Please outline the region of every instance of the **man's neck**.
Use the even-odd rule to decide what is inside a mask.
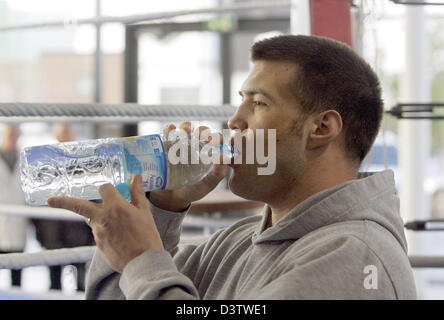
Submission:
[[[304,175],[297,179],[293,185],[287,185],[283,191],[278,193],[277,197],[267,204],[271,207],[271,220],[268,220],[267,227],[272,226],[299,204],[310,197],[322,191],[343,183],[357,178],[357,172],[344,168],[342,171],[340,168],[321,170],[318,167],[317,170],[307,170]]]

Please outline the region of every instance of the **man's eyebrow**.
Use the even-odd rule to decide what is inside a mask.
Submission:
[[[273,102],[275,102],[275,99],[268,93],[262,89],[256,88],[254,88],[252,89],[244,90],[240,90],[239,93],[243,98],[244,94],[246,95],[251,95],[260,94],[264,96]]]

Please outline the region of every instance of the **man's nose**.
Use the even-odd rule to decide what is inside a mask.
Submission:
[[[229,129],[233,130],[237,129],[242,131],[248,128],[248,124],[244,117],[243,117],[241,113],[240,106],[235,113],[228,121],[227,126],[228,124]]]

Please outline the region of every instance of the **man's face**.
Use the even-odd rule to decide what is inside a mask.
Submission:
[[[272,175],[258,175],[258,164],[245,164],[245,148],[243,148],[244,154],[242,164],[233,166],[233,172],[229,181],[229,185],[232,192],[247,199],[262,201],[266,202],[294,182],[303,170],[305,145],[304,141],[303,126],[300,122],[300,107],[292,94],[290,84],[294,76],[297,66],[291,63],[258,60],[254,62],[254,66],[240,91],[243,100],[237,111],[229,121],[228,125],[231,130],[237,129],[243,131],[250,128],[253,133],[258,129],[264,129],[264,136],[268,137],[266,129],[276,129],[276,169]],[[265,154],[267,154],[267,139],[265,139]]]

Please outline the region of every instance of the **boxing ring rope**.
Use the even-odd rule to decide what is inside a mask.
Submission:
[[[79,215],[67,210],[47,207],[37,207],[22,205],[4,204],[0,204],[0,215],[8,215],[18,217],[38,219],[50,219],[68,221],[85,221],[85,219]]]
[[[82,246],[78,247],[58,249],[44,250],[38,252],[26,253],[16,253],[0,254],[0,269],[21,269],[29,267],[42,266],[48,266],[65,265],[89,262],[92,258],[97,247],[95,246]],[[195,244],[205,240],[206,237],[197,237],[195,238],[181,241],[180,245],[191,244]]]
[[[144,105],[132,103],[111,104],[101,103],[0,103],[0,122],[7,123],[38,122],[79,122],[102,123],[106,122],[127,123],[133,123],[143,121],[180,121],[184,119],[193,120],[216,120],[225,121],[235,113],[236,107],[229,105],[216,106],[206,105]]]
[[[20,269],[28,267],[39,266],[67,265],[77,263],[84,263],[91,260],[96,248],[95,246],[85,246],[81,247],[69,248],[64,249],[44,250],[33,253],[22,253],[0,254],[0,269]],[[36,207],[21,205],[0,204],[0,215],[8,215],[18,217],[38,219],[45,219],[71,221],[85,221],[84,218],[68,210],[45,207]],[[186,217],[183,223],[184,227],[190,226],[197,227],[208,227],[208,220],[204,218],[194,217]],[[195,244],[205,240],[208,236],[197,236],[199,237],[182,238],[179,245]],[[217,228],[226,227],[234,222],[228,219],[223,219],[212,224],[212,227]]]
[[[40,252],[30,253],[12,253],[0,255],[0,269],[22,269],[26,267],[40,266],[44,266],[67,265],[77,263],[84,263],[89,262],[92,258],[96,248],[95,246],[81,246],[83,247],[78,247],[66,249],[61,249],[45,250]]]
[[[159,12],[142,14],[123,16],[104,16],[82,19],[74,19],[35,23],[18,25],[2,26],[0,28],[0,32],[47,27],[56,27],[72,25],[91,24],[116,23],[131,24],[150,21],[169,19],[177,17],[198,14],[212,14],[231,13],[261,9],[265,9],[291,6],[291,0],[270,0],[266,1],[259,1],[239,3],[199,9],[195,9]]]
[[[67,221],[85,221],[85,218],[68,210],[48,207],[36,207],[24,205],[0,204],[0,215],[5,215],[33,219],[45,219]],[[208,227],[219,228],[228,226],[234,222],[232,219],[219,219],[216,222],[209,224],[208,219],[204,218],[186,216],[182,225],[185,227],[199,227],[203,228]]]

